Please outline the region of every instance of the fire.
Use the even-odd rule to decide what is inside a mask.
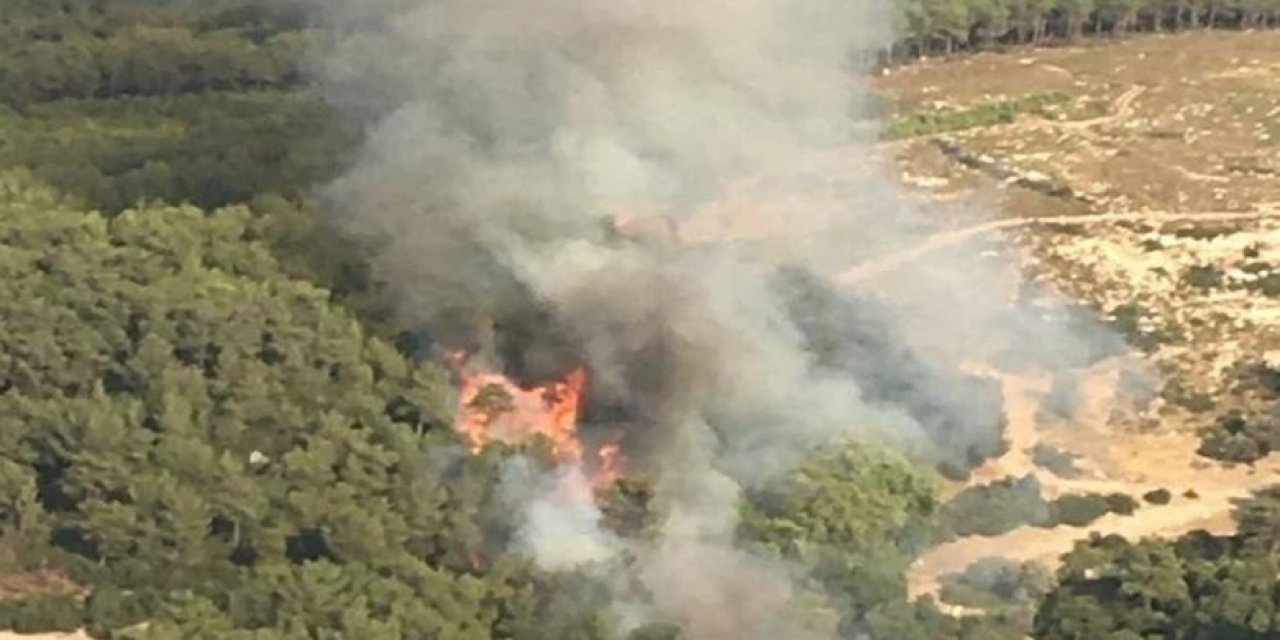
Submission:
[[[467,368],[467,354],[456,352],[449,355],[449,361],[459,379],[458,407],[455,428],[466,441],[473,453],[478,453],[490,442],[521,443],[543,435],[551,444],[551,452],[558,464],[582,471],[596,490],[609,486],[621,477],[624,461],[619,443],[614,441],[603,444],[594,453],[595,472],[585,475],[586,459],[585,448],[578,432],[578,421],[588,377],[585,368],[575,369],[559,381],[526,388],[504,375],[494,372],[476,372]]]
[[[596,474],[596,486],[608,486],[617,482],[622,476],[624,468],[624,461],[620,444],[616,442],[609,442],[599,447],[597,454],[600,462],[599,469]]]

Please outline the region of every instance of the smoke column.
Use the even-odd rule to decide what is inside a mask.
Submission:
[[[525,334],[518,357],[530,373],[567,356],[589,365],[593,395],[630,407],[645,461],[658,478],[657,495],[669,516],[656,542],[638,550],[638,576],[659,615],[681,621],[698,640],[803,638],[810,633],[784,621],[791,586],[785,570],[733,547],[740,490],[788,469],[816,445],[869,433],[904,443],[923,441],[925,428],[903,406],[869,401],[857,376],[818,366],[775,275],[784,264],[823,276],[918,236],[922,214],[901,203],[868,152],[877,130],[856,119],[867,98],[859,83],[858,54],[889,41],[887,10],[878,0],[379,0],[327,4],[325,16],[341,35],[318,69],[330,100],[369,122],[367,145],[349,172],[324,190],[344,230],[377,244],[377,275],[390,286],[404,318],[425,323],[493,359],[512,358],[487,318],[540,318]],[[1013,284],[1013,276],[961,256],[945,256],[893,279],[905,314],[945,313],[953,322],[903,324],[908,335],[940,359],[957,360],[1008,345],[1007,297],[992,282]],[[527,519],[520,546],[554,569],[601,558],[619,543],[600,534],[590,505],[554,500],[554,486],[546,495],[522,497]],[[669,215],[680,226],[676,238],[621,242],[608,231],[614,215]],[[895,370],[898,361],[866,362],[865,371]]]

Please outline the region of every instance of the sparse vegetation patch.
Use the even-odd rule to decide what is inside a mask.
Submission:
[[[1129,516],[1137,509],[1137,502],[1127,495],[1116,493],[1110,494],[1091,493],[1080,495],[1063,495],[1048,504],[1050,516],[1047,523],[1040,526],[1051,526],[1064,525],[1076,527],[1084,527],[1101,517],[1110,513]]]
[[[1033,474],[1019,478],[1009,477],[988,484],[966,488],[942,506],[941,517],[946,533],[961,537],[973,535],[994,536],[1003,534],[1025,525],[1049,528],[1061,525],[1082,527],[1107,514],[1131,515],[1138,507],[1138,502],[1131,497],[1120,493],[1104,494],[1100,493],[1067,494],[1050,501],[1044,499],[1040,482]]]
[[[1204,289],[1220,287],[1223,285],[1223,273],[1221,269],[1212,265],[1199,265],[1189,268],[1184,275],[1184,281],[1190,286]]]
[[[894,117],[886,129],[885,135],[889,140],[956,132],[973,128],[1014,122],[1020,114],[1045,114],[1048,107],[1070,101],[1070,96],[1057,92],[1032,94],[1018,98],[985,103],[970,108],[944,111],[934,110],[922,110]]]
[[[941,581],[940,597],[944,602],[974,608],[993,610],[1011,606],[1024,606],[1033,605],[1052,587],[1052,575],[1037,563],[1019,562],[994,557],[981,559],[968,566],[963,572],[944,576]]]
[[[1032,451],[1032,459],[1034,464],[1045,469],[1062,478],[1074,478],[1081,476],[1081,471],[1076,465],[1077,455],[1043,444],[1037,444]]]
[[[1239,411],[1232,410],[1219,417],[1212,426],[1205,430],[1198,453],[1203,456],[1227,462],[1244,463],[1253,463],[1280,447],[1280,422],[1271,416],[1246,416]]]

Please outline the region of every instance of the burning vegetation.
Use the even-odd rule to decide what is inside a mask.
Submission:
[[[458,402],[455,429],[464,438],[472,453],[479,453],[488,443],[499,442],[516,445],[531,443],[542,437],[549,444],[551,456],[558,465],[569,468],[588,481],[590,487],[598,492],[609,487],[621,476],[624,464],[620,442],[610,440],[589,448],[584,442],[579,428],[588,376],[586,368],[580,366],[573,369],[561,379],[538,385],[523,385],[502,373],[479,370],[471,365],[466,352],[454,351],[447,357],[458,382]]]

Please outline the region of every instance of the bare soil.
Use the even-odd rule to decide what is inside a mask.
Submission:
[[[1048,92],[1064,93],[1072,99],[1053,119],[1027,115],[1014,124],[976,129],[954,136],[968,147],[1061,179],[1100,198],[1104,211],[1183,211],[1248,210],[1256,203],[1280,200],[1280,31],[1240,32],[1217,31],[1092,41],[1088,45],[976,55],[909,65],[877,80],[877,87],[907,109],[948,109]],[[937,159],[938,152],[924,139],[900,145],[899,157],[912,174],[953,181],[957,190],[972,189],[971,176]],[[1062,215],[1061,204],[1009,190],[1003,197],[1005,216]]]
[[[1211,399],[1210,407],[1195,409],[1158,397],[1130,407],[1120,389],[1123,360],[1108,361],[1087,372],[1080,389],[1084,405],[1067,420],[1049,419],[1039,410],[1053,379],[990,372],[1005,384],[1010,452],[978,469],[969,484],[1035,473],[1049,497],[1064,493],[1121,492],[1134,496],[1163,487],[1175,496],[1168,506],[1144,505],[1132,516],[1108,515],[1087,527],[1021,528],[997,537],[967,537],[928,550],[910,570],[911,594],[937,593],[938,579],[988,555],[1053,564],[1089,533],[1172,537],[1197,529],[1230,533],[1235,502],[1256,489],[1280,481],[1280,464],[1275,455],[1253,466],[1228,466],[1197,456],[1198,432],[1225,408],[1249,404],[1239,390],[1239,368],[1280,347],[1280,297],[1267,297],[1257,286],[1280,261],[1280,31],[1250,33],[1211,32],[1094,42],[1087,45],[929,61],[889,72],[876,85],[905,108],[945,110],[1047,92],[1065,93],[1071,99],[1057,114],[1022,116],[1013,123],[974,129],[948,136],[966,149],[993,158],[1017,170],[1050,176],[1089,196],[1087,204],[999,184],[944,157],[928,139],[903,140],[890,146],[906,187],[931,193],[937,200],[997,201],[993,220],[941,230],[923,242],[847,269],[839,280],[858,287],[936,250],[969,246],[982,237],[1003,236],[1020,246],[1027,275],[1111,315],[1128,306],[1140,309],[1139,331],[1157,346],[1125,358],[1157,376],[1156,384]],[[1081,475],[1063,479],[1034,464],[1030,452],[1039,443],[1076,455]],[[1222,276],[1207,286],[1194,285],[1188,275],[1199,268]]]
[[[1112,413],[1124,399],[1116,390],[1124,359],[1113,359],[1092,367],[1082,385],[1082,405],[1071,420],[1047,427],[1039,417],[1039,405],[1051,381],[1045,377],[1032,378],[996,373],[1004,387],[1010,451],[976,470],[967,485],[980,485],[1009,476],[1037,475],[1047,499],[1068,493],[1122,493],[1135,497],[1156,489],[1168,489],[1175,497],[1170,504],[1159,506],[1144,504],[1132,516],[1108,515],[1083,528],[1060,526],[1049,529],[1025,526],[996,537],[969,536],[931,548],[914,563],[907,577],[912,597],[937,593],[940,577],[960,571],[978,559],[995,556],[1021,561],[1036,561],[1051,565],[1072,548],[1076,541],[1093,533],[1121,535],[1133,539],[1149,536],[1177,536],[1200,528],[1215,533],[1230,533],[1234,527],[1232,516],[1236,501],[1248,497],[1251,491],[1280,480],[1280,460],[1269,460],[1254,467],[1196,463],[1196,438],[1174,431],[1141,434],[1127,433],[1108,426]],[[1032,463],[1030,452],[1041,442],[1048,442],[1085,460],[1080,477],[1062,478]],[[1188,489],[1195,489],[1196,499],[1182,495]]]

